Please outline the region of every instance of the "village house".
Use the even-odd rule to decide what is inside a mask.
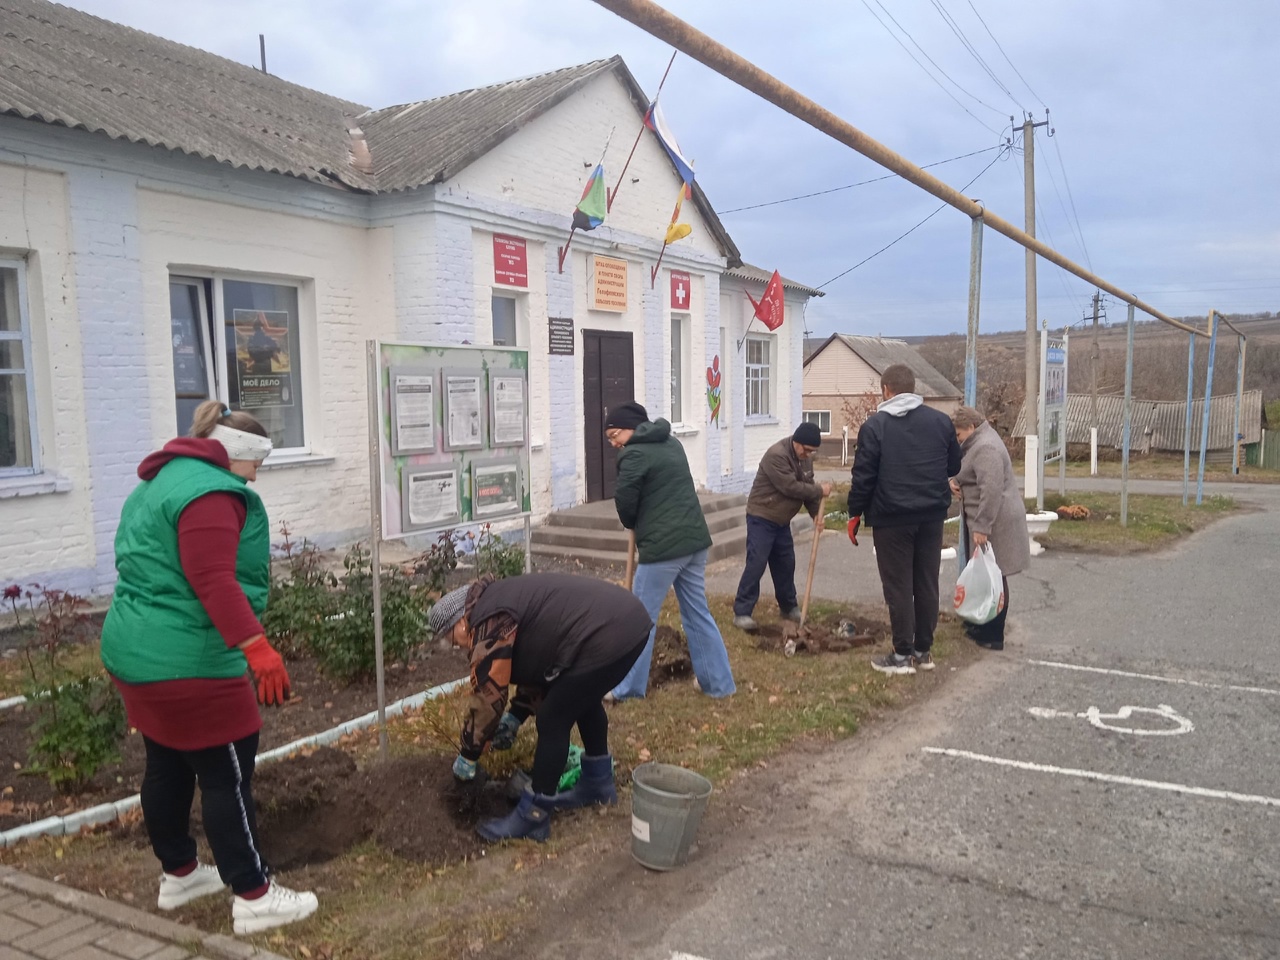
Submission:
[[[673,423],[702,490],[745,492],[764,449],[793,429],[801,414],[802,305],[819,292],[787,280],[785,322],[774,332],[750,321],[771,272],[747,266],[697,184],[681,215],[692,233],[660,252],[681,178],[656,136],[646,129],[603,226],[569,237],[570,215],[612,129],[618,129],[604,163],[611,188],[649,103],[620,57],[408,104],[374,110],[293,84],[250,67],[41,0],[4,0],[0,97],[0,582],[33,582],[97,593],[113,584],[113,535],[140,458],[187,428],[194,406],[208,397],[251,411],[267,425],[277,447],[257,481],[272,520],[323,546],[369,536],[366,340],[514,345],[529,348],[530,488],[535,523],[556,510],[610,497],[612,456],[599,428],[605,407],[634,398]],[[250,336],[271,342],[271,360],[237,355]]]

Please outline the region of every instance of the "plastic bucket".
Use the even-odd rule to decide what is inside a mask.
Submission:
[[[686,863],[698,827],[713,789],[711,782],[701,775],[678,766],[658,763],[645,763],[633,770],[632,813],[632,855],[644,867],[661,871],[669,870]]]

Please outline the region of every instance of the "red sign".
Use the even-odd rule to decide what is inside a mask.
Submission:
[[[493,234],[494,283],[528,288],[528,275],[526,241],[522,238]]]
[[[690,310],[691,290],[691,279],[689,274],[685,272],[672,270],[670,274],[670,299],[671,311],[686,312]]]

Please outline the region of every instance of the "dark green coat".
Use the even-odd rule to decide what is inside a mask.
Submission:
[[[635,530],[639,563],[653,563],[689,555],[710,547],[712,541],[694,485],[686,455],[680,442],[672,436],[669,422],[665,418],[640,424],[624,447],[618,452],[615,503],[623,527]]]

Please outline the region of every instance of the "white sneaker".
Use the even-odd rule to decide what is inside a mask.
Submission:
[[[157,904],[159,909],[168,911],[173,910],[195,899],[222,891],[225,887],[215,866],[197,863],[195,870],[184,876],[179,877],[166,872],[162,873]]]
[[[314,893],[307,891],[295,891],[278,884],[272,879],[267,893],[256,899],[245,899],[238,895],[233,898],[233,930],[238,935],[251,934],[306,918],[318,909],[318,900]]]

